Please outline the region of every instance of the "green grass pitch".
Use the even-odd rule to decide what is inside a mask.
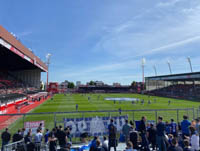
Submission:
[[[45,120],[45,127],[50,129],[54,127],[54,120],[56,119],[58,125],[62,124],[63,118],[74,118],[83,117],[106,116],[119,116],[119,112],[109,112],[109,110],[118,110],[120,107],[122,110],[122,115],[128,115],[130,120],[140,120],[141,116],[147,116],[147,120],[155,120],[155,111],[143,111],[127,112],[123,112],[123,110],[129,110],[152,109],[166,109],[189,108],[194,108],[192,107],[198,108],[200,104],[199,102],[194,102],[185,100],[181,100],[168,98],[157,97],[151,96],[150,99],[147,95],[132,94],[75,94],[56,94],[53,100],[50,99],[38,107],[33,110],[32,113],[51,112],[63,112],[76,111],[76,103],[79,106],[78,111],[98,111],[105,110],[108,112],[100,113],[80,113],[78,112],[70,114],[59,114],[53,115],[55,114],[31,115],[25,116],[24,121],[34,121]],[[137,104],[133,104],[130,102],[121,102],[123,103],[116,102],[115,105],[113,101],[105,101],[104,98],[106,97],[127,97],[143,99],[146,100],[142,106],[140,102]],[[172,118],[177,119],[177,111],[159,111],[156,116],[163,116],[164,121],[168,121]],[[21,118],[18,120],[9,127],[12,133],[16,132],[18,128],[23,128],[23,118]],[[181,121],[184,114],[189,115],[191,120],[193,116],[193,112],[191,111],[180,111],[178,114],[179,121]],[[171,100],[171,104],[168,106],[168,100]],[[148,100],[151,100],[151,104],[148,104]],[[98,100],[98,95],[100,95],[100,99]],[[155,97],[157,101],[154,102]],[[88,101],[88,97],[91,99]]]

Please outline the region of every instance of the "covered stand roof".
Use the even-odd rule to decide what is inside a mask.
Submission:
[[[25,62],[32,64],[32,66],[34,66],[42,70],[43,71],[48,71],[48,69],[47,65],[43,62],[27,48],[18,40],[9,32],[4,28],[0,25],[0,45],[1,45],[9,51],[9,53],[14,54],[19,57],[23,59],[24,59]]]
[[[145,77],[145,80],[154,80],[169,81],[196,81],[194,80],[198,81],[199,80],[200,82],[200,72],[190,72],[190,73],[174,74],[169,75],[153,76],[149,77]]]

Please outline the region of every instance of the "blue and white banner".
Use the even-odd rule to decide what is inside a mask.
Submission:
[[[108,134],[108,126],[110,123],[110,121],[111,117],[94,117],[92,118],[73,118],[67,119],[69,118],[64,118],[64,127],[68,127],[68,125],[71,129],[71,134],[78,137],[81,134],[85,132],[86,132],[93,136],[99,136]],[[128,119],[128,116],[120,116],[118,117],[112,117],[112,118],[117,129],[117,131],[121,131],[122,128],[125,123],[125,120]]]

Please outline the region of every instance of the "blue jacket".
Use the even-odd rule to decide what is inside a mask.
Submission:
[[[181,123],[181,129],[183,134],[185,134],[189,135],[190,134],[189,131],[189,126],[192,124],[187,120],[183,120]]]

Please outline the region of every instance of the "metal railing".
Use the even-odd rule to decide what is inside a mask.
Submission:
[[[120,110],[122,111],[116,110],[109,110],[89,111],[83,111],[63,112],[51,112],[33,113],[29,113],[9,114],[1,114],[0,117],[2,116],[17,117],[21,120],[21,127],[25,126],[24,125],[24,122],[31,121],[41,120],[45,120],[45,122],[53,126],[50,127],[55,127],[58,123],[62,123],[63,122],[63,118],[83,118],[87,117],[104,116],[110,116],[108,117],[123,115],[128,115],[129,119],[134,121],[136,120],[140,120],[142,116],[146,116],[148,118],[146,119],[157,121],[158,116],[162,116],[164,120],[165,121],[169,120],[173,118],[176,122],[180,122],[182,119],[183,115],[185,115],[189,116],[189,119],[195,119],[195,117],[199,117],[200,113],[200,109],[190,108],[181,108],[177,109],[150,109],[130,110]]]

